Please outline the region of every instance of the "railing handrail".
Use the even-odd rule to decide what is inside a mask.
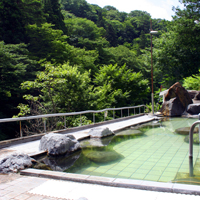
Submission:
[[[190,128],[189,137],[189,157],[193,157],[193,135],[194,129],[196,125],[200,124],[200,120],[199,120],[195,122],[194,122]]]
[[[113,118],[115,118],[115,116],[114,111],[119,110],[121,110],[121,117],[123,117],[122,110],[127,109],[128,109],[128,117],[129,115],[129,109],[134,109],[134,116],[135,114],[135,109],[138,108],[139,108],[139,115],[140,113],[140,108],[143,107],[145,108],[145,106],[148,110],[149,111],[148,107],[145,105],[141,105],[137,106],[124,107],[118,108],[108,108],[100,110],[90,110],[77,112],[65,113],[59,113],[49,114],[39,115],[23,117],[11,118],[0,119],[0,123],[9,122],[14,122],[19,121],[20,129],[20,137],[23,137],[21,122],[22,121],[34,119],[39,119],[43,118],[44,124],[44,131],[46,134],[46,118],[53,117],[60,117],[64,116],[64,126],[66,130],[66,116],[80,115],[80,123],[82,127],[82,120],[81,116],[82,114],[93,113],[93,122],[95,125],[95,113],[97,113],[109,111],[113,111]],[[104,112],[104,122],[106,117],[105,113]],[[144,111],[145,113],[145,110]]]
[[[193,175],[193,134],[195,127],[195,126],[199,124],[200,125],[200,114],[199,116],[199,120],[193,123],[191,127],[190,126],[189,139],[189,174],[191,178]],[[199,128],[199,135],[200,133],[200,127]]]
[[[135,108],[144,107],[148,107],[145,105],[140,105],[138,106],[123,107],[119,108],[108,108],[100,110],[90,110],[77,112],[65,113],[46,114],[42,115],[29,116],[25,117],[12,118],[8,118],[0,119],[0,123],[7,122],[21,121],[33,119],[46,118],[51,117],[66,116],[77,115],[91,113],[97,113],[113,110],[113,111],[115,110],[119,110]]]

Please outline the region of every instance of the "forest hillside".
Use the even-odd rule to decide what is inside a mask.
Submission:
[[[129,13],[119,11],[111,5],[103,8],[88,3],[84,0],[1,0],[0,7],[0,118],[5,118],[54,113],[73,112],[92,109],[96,110],[111,107],[131,106],[150,103],[151,60],[150,51],[150,21],[152,20],[153,30],[157,30],[158,34],[153,37],[154,88],[158,91],[161,85],[166,88],[177,81],[181,82],[189,89],[200,89],[200,44],[200,16],[199,12],[200,4],[198,0],[183,0],[184,9],[174,8],[174,19],[170,21],[159,19],[152,19],[150,14],[144,11],[134,10]],[[0,140],[16,137],[19,124],[0,124]],[[79,125],[76,117],[70,117],[66,123],[70,127]],[[91,123],[90,116],[82,116],[82,121],[86,124]],[[52,129],[63,124],[58,120]],[[40,130],[36,127],[32,132]],[[30,130],[25,134],[31,134]]]

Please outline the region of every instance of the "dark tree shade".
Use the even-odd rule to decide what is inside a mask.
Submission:
[[[24,16],[20,9],[18,8],[23,4],[21,0],[1,0],[0,3],[0,40],[2,40],[6,43],[15,44],[22,42],[24,42],[25,38],[24,18]]]
[[[63,31],[65,34],[65,29],[64,18],[63,14],[61,12],[60,3],[59,5],[59,0],[47,0],[49,1],[44,1],[44,13],[48,13],[47,22],[55,25],[54,29],[59,29]]]

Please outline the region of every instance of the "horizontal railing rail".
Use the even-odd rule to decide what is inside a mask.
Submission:
[[[134,115],[136,114],[135,109],[139,108],[139,114],[141,113],[141,109],[142,107],[144,108],[143,113],[145,113],[145,109],[146,107],[148,112],[150,111],[146,105],[140,105],[138,106],[123,107],[119,108],[108,108],[100,110],[90,110],[77,112],[65,113],[46,114],[42,115],[28,116],[24,117],[10,118],[0,119],[0,123],[10,122],[14,122],[19,121],[20,123],[20,137],[23,137],[22,133],[21,122],[22,121],[24,121],[34,119],[39,119],[43,118],[44,120],[44,131],[46,134],[46,119],[52,117],[60,117],[64,116],[64,121],[65,127],[66,129],[66,121],[65,117],[68,116],[80,115],[80,122],[82,126],[81,115],[91,113],[93,113],[93,123],[95,123],[95,113],[99,113],[104,112],[104,122],[106,117],[105,113],[108,111],[113,111],[113,119],[115,119],[115,115],[114,111],[121,110],[121,117],[123,117],[123,110],[127,109],[128,111],[128,117],[129,115],[129,111],[130,109],[134,109]]]

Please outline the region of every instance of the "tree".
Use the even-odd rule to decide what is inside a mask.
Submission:
[[[130,17],[136,17],[147,16],[151,17],[151,16],[148,12],[139,10],[133,10],[135,11],[131,11],[128,15]]]
[[[46,22],[46,16],[43,11],[43,7],[41,1],[37,0],[16,0],[12,1],[8,0],[2,0],[0,3],[0,29],[1,33],[0,40],[2,40],[6,43],[13,44],[17,44],[23,42],[23,43],[27,43],[26,36],[27,38],[26,31],[26,26],[29,24],[34,24],[41,25],[41,24]]]
[[[20,10],[23,14],[23,19],[25,26],[29,24],[35,24],[40,25],[46,22],[46,20],[47,14],[44,13],[43,8],[43,4],[41,0],[22,0],[23,3],[22,4],[18,4],[18,6]]]
[[[0,42],[0,92],[1,100],[0,98],[1,110],[1,115],[5,117],[11,117],[17,112],[17,108],[16,108],[18,104],[22,99],[23,94],[23,90],[20,89],[20,85],[24,80],[28,80],[33,78],[34,76],[34,71],[36,64],[36,63],[29,59],[28,56],[28,52],[26,48],[26,45],[22,44],[17,44],[15,45],[11,44],[7,44],[7,46],[4,42]]]
[[[75,16],[83,18],[86,18],[94,22],[97,22],[98,17],[96,11],[93,6],[89,4],[84,0],[61,0],[61,4],[63,9],[70,12],[71,14],[72,12]]]
[[[43,26],[37,26],[36,24],[32,25],[28,25],[27,28],[28,41],[29,45],[28,44],[28,49],[30,53],[30,57],[38,61],[41,59],[43,59],[57,63],[63,63],[69,59],[67,59],[70,55],[70,47],[67,42],[67,36],[63,34],[62,30],[55,30],[52,28],[54,25],[46,23],[41,25]]]
[[[168,87],[173,84],[177,81],[182,82],[184,78],[198,73],[199,68],[200,64],[200,49],[199,45],[200,41],[200,35],[199,37],[200,28],[199,24],[194,23],[196,18],[197,20],[200,16],[199,11],[200,4],[199,6],[198,1],[194,0],[195,1],[184,1],[185,8],[181,11],[178,7],[176,10],[176,15],[173,22],[168,25],[168,32],[161,35],[160,39],[158,39],[153,43],[155,44],[154,55],[156,56],[156,60],[155,67],[160,70],[161,73],[163,78],[161,82]]]
[[[35,96],[30,95],[26,95],[25,98],[27,100],[36,102],[40,100],[39,109],[41,113],[47,113],[70,112],[74,112],[83,110],[87,109],[89,105],[90,95],[92,88],[89,84],[90,84],[89,72],[80,73],[77,67],[73,67],[68,64],[54,66],[49,63],[45,65],[45,70],[38,73],[37,78],[33,81],[27,81],[22,84],[22,88],[28,90],[34,89],[37,90],[39,95]]]
[[[184,78],[183,85],[186,89],[195,90],[200,90],[200,71],[199,69],[199,74],[195,75],[193,75],[189,77]]]
[[[133,51],[130,50],[126,47],[122,45],[118,45],[120,46],[114,48],[114,47],[109,48],[110,53],[113,55],[112,58],[113,59],[115,64],[118,64],[118,66],[124,66],[122,65],[126,64],[126,68],[129,69],[130,69],[136,72],[138,72],[141,70],[138,67],[138,65],[136,55]]]
[[[23,2],[20,0],[1,0],[0,3],[0,33],[1,31],[0,37],[0,41],[2,41],[2,40],[7,44],[17,44],[25,41],[25,30],[24,15],[19,8],[19,6],[23,6]]]
[[[138,30],[136,29],[135,28],[132,23],[131,20],[132,19],[129,19],[124,22],[125,26],[125,31],[124,31],[125,33],[124,38],[123,36],[125,42],[130,43],[132,44],[134,39],[138,36]]]
[[[26,48],[26,45],[22,44],[5,44],[4,42],[0,42],[0,98],[0,118],[10,118],[14,115],[18,113],[17,105],[23,101],[22,97],[25,92],[20,88],[20,84],[24,81],[33,79],[34,75],[34,72],[37,68],[36,63],[28,58],[28,52]],[[6,124],[1,124],[0,131],[0,139],[7,139],[15,137],[17,128],[18,129],[19,126],[16,127],[17,124],[13,123],[8,126],[6,122]]]
[[[116,30],[114,29],[113,25],[110,20],[106,20],[105,28],[106,32],[106,40],[109,41],[110,45],[114,47],[116,47],[118,43],[117,40],[118,39]]]
[[[111,11],[112,10],[117,11],[117,9],[115,7],[107,5],[108,6],[104,6],[103,9],[105,9],[107,11]]]
[[[65,33],[65,29],[64,18],[63,14],[62,14],[60,5],[59,0],[47,0],[49,1],[44,1],[44,9],[43,7],[44,13],[48,14],[47,19],[47,23],[55,24],[53,28],[61,30]]]
[[[108,107],[116,107],[129,106],[134,105],[141,104],[147,100],[147,96],[149,89],[147,80],[143,78],[142,74],[140,72],[136,73],[129,69],[127,69],[126,65],[124,65],[120,67],[116,64],[117,65],[110,65],[101,67],[98,73],[96,74],[94,82],[97,86],[95,89],[95,93],[98,97],[95,102],[96,102],[98,109],[100,109]]]
[[[74,19],[67,19],[66,18],[65,23],[67,30],[67,34],[69,37],[68,41],[69,41],[70,44],[76,47],[78,47],[85,48],[89,50],[93,50],[97,47],[99,42],[101,42],[105,44],[102,46],[106,46],[108,45],[107,41],[103,38],[102,38],[105,34],[105,30],[102,28],[97,27],[95,23],[87,19],[80,18],[76,18]]]

